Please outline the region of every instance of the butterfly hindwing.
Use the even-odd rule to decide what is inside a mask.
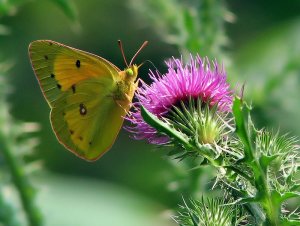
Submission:
[[[100,84],[96,79],[90,79],[79,83],[75,93],[71,90],[69,91],[58,99],[52,109],[51,114],[51,118],[52,126],[59,140],[69,149],[76,154],[85,159],[92,160],[97,159],[109,149],[115,139],[118,132],[119,131],[126,113],[113,99],[110,92],[104,84]]]
[[[110,148],[114,141],[121,127],[126,112],[114,99],[114,94],[117,88],[117,84],[120,79],[119,69],[108,61],[95,55],[79,50],[51,41],[40,40],[30,44],[29,51],[32,64],[44,95],[51,108],[51,113],[50,118],[53,129],[59,141],[68,149],[77,155],[87,160],[94,160],[98,158]]]

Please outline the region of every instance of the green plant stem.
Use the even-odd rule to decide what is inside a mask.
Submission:
[[[253,162],[252,166],[254,165],[253,171],[256,171],[255,175],[256,174],[260,175],[256,178],[255,177],[256,182],[256,186],[257,190],[261,197],[260,201],[263,207],[266,211],[266,220],[264,225],[269,226],[279,226],[280,224],[280,219],[279,215],[280,209],[277,204],[273,202],[272,196],[267,182],[267,176],[261,166],[257,159],[256,158]]]
[[[255,156],[254,152],[255,152],[253,145],[251,145],[250,139],[248,133],[247,136],[246,142],[249,143],[245,146],[248,148],[248,157],[247,161],[250,163],[255,176],[254,181],[255,179],[255,186],[257,190],[259,198],[259,202],[261,203],[263,207],[266,211],[266,218],[265,225],[272,226],[279,226],[280,222],[278,212],[279,214],[279,210],[275,210],[276,205],[272,201],[270,190],[268,186],[267,180],[267,176],[261,166],[258,160]],[[238,171],[234,171],[237,173],[242,176],[244,175],[239,174]],[[249,178],[244,177],[244,178],[249,180]],[[250,182],[251,184],[251,180],[250,178]]]
[[[42,218],[39,210],[35,204],[34,199],[35,193],[34,189],[29,182],[26,174],[19,159],[15,157],[12,151],[8,142],[4,134],[0,131],[0,148],[6,161],[6,163],[11,173],[12,179],[19,193],[23,208],[24,208],[28,221],[30,226],[42,226]]]
[[[252,144],[249,134],[246,132],[247,139],[244,140],[248,143],[247,144],[246,146],[248,155],[247,162],[249,162],[251,166],[255,176],[254,178],[255,182],[255,186],[258,192],[257,197],[259,197],[259,201],[263,207],[266,211],[266,218],[265,225],[272,226],[278,226],[280,225],[279,214],[278,216],[279,210],[275,210],[276,204],[272,202],[272,199],[270,191],[267,180],[267,175],[262,168],[260,163],[255,154],[256,150]]]
[[[261,166],[257,158],[254,157],[253,149],[252,151],[251,149],[252,155],[249,156],[251,164],[255,176],[257,177],[254,178],[255,182],[255,186],[257,190],[258,194],[256,196],[258,201],[266,211],[266,219],[264,225],[267,226],[279,226],[280,224],[280,218],[279,214],[280,212],[280,208],[277,204],[273,202],[272,195],[269,188],[267,180],[267,176]]]
[[[236,97],[234,100],[233,111],[235,119],[236,125],[236,133],[243,143],[244,145],[244,152],[245,156],[243,161],[249,165],[252,170],[254,177],[254,185],[256,189],[257,193],[253,200],[254,201],[260,203],[264,210],[265,210],[266,218],[264,225],[273,226],[280,226],[280,206],[276,201],[272,199],[272,193],[268,183],[267,170],[267,165],[265,168],[260,161],[264,158],[256,149],[255,144],[256,138],[258,131],[255,129],[250,117],[250,109],[240,98]]]

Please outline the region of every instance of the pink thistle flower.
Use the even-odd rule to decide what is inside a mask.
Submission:
[[[138,88],[136,96],[139,102],[134,103],[134,108],[127,118],[133,125],[125,128],[134,134],[133,137],[138,140],[145,139],[154,144],[165,144],[169,142],[169,136],[158,134],[155,128],[153,128],[146,123],[141,116],[140,107],[142,105],[150,112],[160,118],[166,118],[171,108],[181,102],[185,102],[191,99],[196,100],[200,98],[202,105],[217,106],[217,111],[224,112],[230,112],[232,104],[232,92],[229,88],[229,85],[226,81],[226,73],[223,67],[220,69],[216,61],[214,61],[212,66],[207,58],[201,59],[198,54],[195,59],[191,56],[190,63],[184,65],[182,59],[172,59],[166,63],[168,67],[168,72],[162,76],[157,72],[150,71],[149,75],[153,82],[150,86],[142,81],[142,86]]]

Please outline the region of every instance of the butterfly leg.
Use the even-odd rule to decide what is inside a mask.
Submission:
[[[139,77],[134,84],[135,90],[138,88],[139,83],[143,82],[142,81],[141,77],[140,79]]]
[[[124,108],[123,104],[124,106],[124,101],[119,101],[117,100],[115,101],[119,107],[123,109],[126,115],[130,116],[131,114],[131,112],[125,108]],[[130,104],[130,109],[131,107],[131,102]]]
[[[130,108],[133,106],[132,101],[132,97],[133,97],[135,92],[137,89],[140,82],[141,81],[142,81],[139,77],[136,82],[132,84],[132,86],[130,88],[130,94],[125,93],[125,95],[124,93],[126,99],[128,102],[130,106]]]

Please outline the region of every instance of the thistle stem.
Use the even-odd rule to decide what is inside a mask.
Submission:
[[[250,108],[246,105],[243,102],[240,98],[236,97],[234,101],[233,112],[235,117],[236,125],[236,133],[243,143],[244,147],[244,152],[245,156],[243,161],[249,165],[253,172],[254,185],[256,189],[257,193],[254,198],[256,202],[260,203],[264,210],[265,210],[266,218],[264,225],[273,226],[280,226],[280,207],[272,198],[271,188],[268,183],[267,169],[264,169],[262,163],[260,162],[261,154],[256,148],[255,144],[256,138],[258,131],[255,129],[250,117]],[[250,182],[253,181],[251,178]]]
[[[260,194],[261,198],[260,202],[266,212],[266,220],[264,224],[264,225],[273,226],[279,226],[280,224],[280,219],[279,214],[280,210],[278,206],[273,202],[271,193],[268,184],[267,180],[267,176],[260,165],[259,161],[255,158],[253,171],[257,171],[256,172],[259,176],[255,178],[255,182],[257,190]]]

